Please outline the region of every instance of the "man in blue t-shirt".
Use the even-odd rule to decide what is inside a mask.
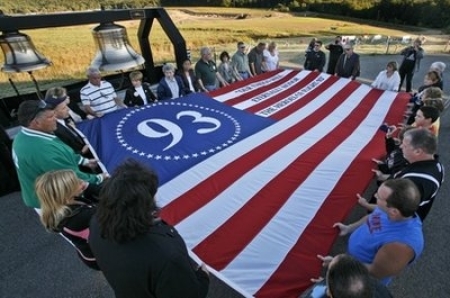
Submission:
[[[376,194],[377,206],[372,213],[351,224],[335,223],[334,227],[340,228],[340,236],[351,234],[348,243],[348,253],[365,264],[370,274],[386,285],[405,268],[419,257],[423,251],[424,243],[421,219],[415,214],[420,202],[420,194],[415,184],[407,178],[386,180],[379,188]],[[321,257],[324,262],[330,261],[330,257]]]

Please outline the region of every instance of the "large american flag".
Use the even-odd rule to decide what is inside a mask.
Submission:
[[[344,220],[356,202],[356,193],[363,192],[373,178],[371,158],[383,156],[384,136],[378,127],[384,123],[395,124],[402,120],[408,99],[406,94],[377,90],[360,83],[317,72],[286,70],[280,70],[255,77],[207,94],[195,94],[134,109],[122,110],[82,124],[80,128],[90,139],[109,171],[127,157],[132,157],[148,164],[158,172],[161,182],[156,201],[162,208],[161,216],[179,231],[193,255],[208,265],[214,274],[246,297],[296,297],[311,284],[310,278],[319,276],[322,264],[315,255],[329,253],[338,231],[332,228],[333,223]]]

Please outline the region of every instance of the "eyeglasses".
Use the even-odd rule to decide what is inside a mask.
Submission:
[[[316,47],[320,47],[322,45],[318,44],[313,45]]]
[[[37,107],[35,111],[32,115],[31,121],[32,120],[34,120],[40,112],[44,111],[45,110],[51,109],[51,106],[47,104],[44,100],[39,100],[38,106]]]
[[[352,48],[346,48],[343,50],[348,51],[352,50],[350,49]]]

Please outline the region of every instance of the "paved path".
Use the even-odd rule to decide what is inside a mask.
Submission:
[[[78,260],[71,246],[59,237],[45,232],[40,224],[35,211],[24,206],[18,192],[0,198],[1,205],[0,218],[0,297],[13,298],[45,298],[49,297],[80,298],[90,297],[101,298],[110,298],[114,296],[101,273],[90,270]],[[450,296],[450,285],[447,272],[450,261],[450,236],[448,235],[450,202],[450,186],[446,182],[424,226],[426,243],[425,252],[418,262],[393,282],[391,289],[395,297],[402,298],[426,297],[445,298]],[[450,119],[448,108],[441,117],[440,151],[442,163],[450,170]],[[393,56],[362,56],[362,78],[374,78],[377,74]],[[213,277],[209,295],[210,298],[240,298],[241,296]],[[422,69],[415,76],[413,86],[417,87],[423,79],[425,68],[433,61],[443,61],[450,67],[450,56],[425,56]],[[345,251],[345,239],[340,239],[332,250],[337,253]],[[445,81],[445,93],[450,94],[450,82]],[[358,208],[350,217],[355,218],[362,212]],[[450,180],[447,170],[446,181]]]

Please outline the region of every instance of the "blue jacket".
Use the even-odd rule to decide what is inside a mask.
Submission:
[[[173,95],[171,90],[168,85],[164,76],[164,78],[161,79],[157,88],[157,92],[158,100],[161,100],[172,99]],[[184,85],[180,77],[176,75],[174,78],[176,81],[178,85],[179,89],[179,93],[174,97],[180,97],[186,95]]]

